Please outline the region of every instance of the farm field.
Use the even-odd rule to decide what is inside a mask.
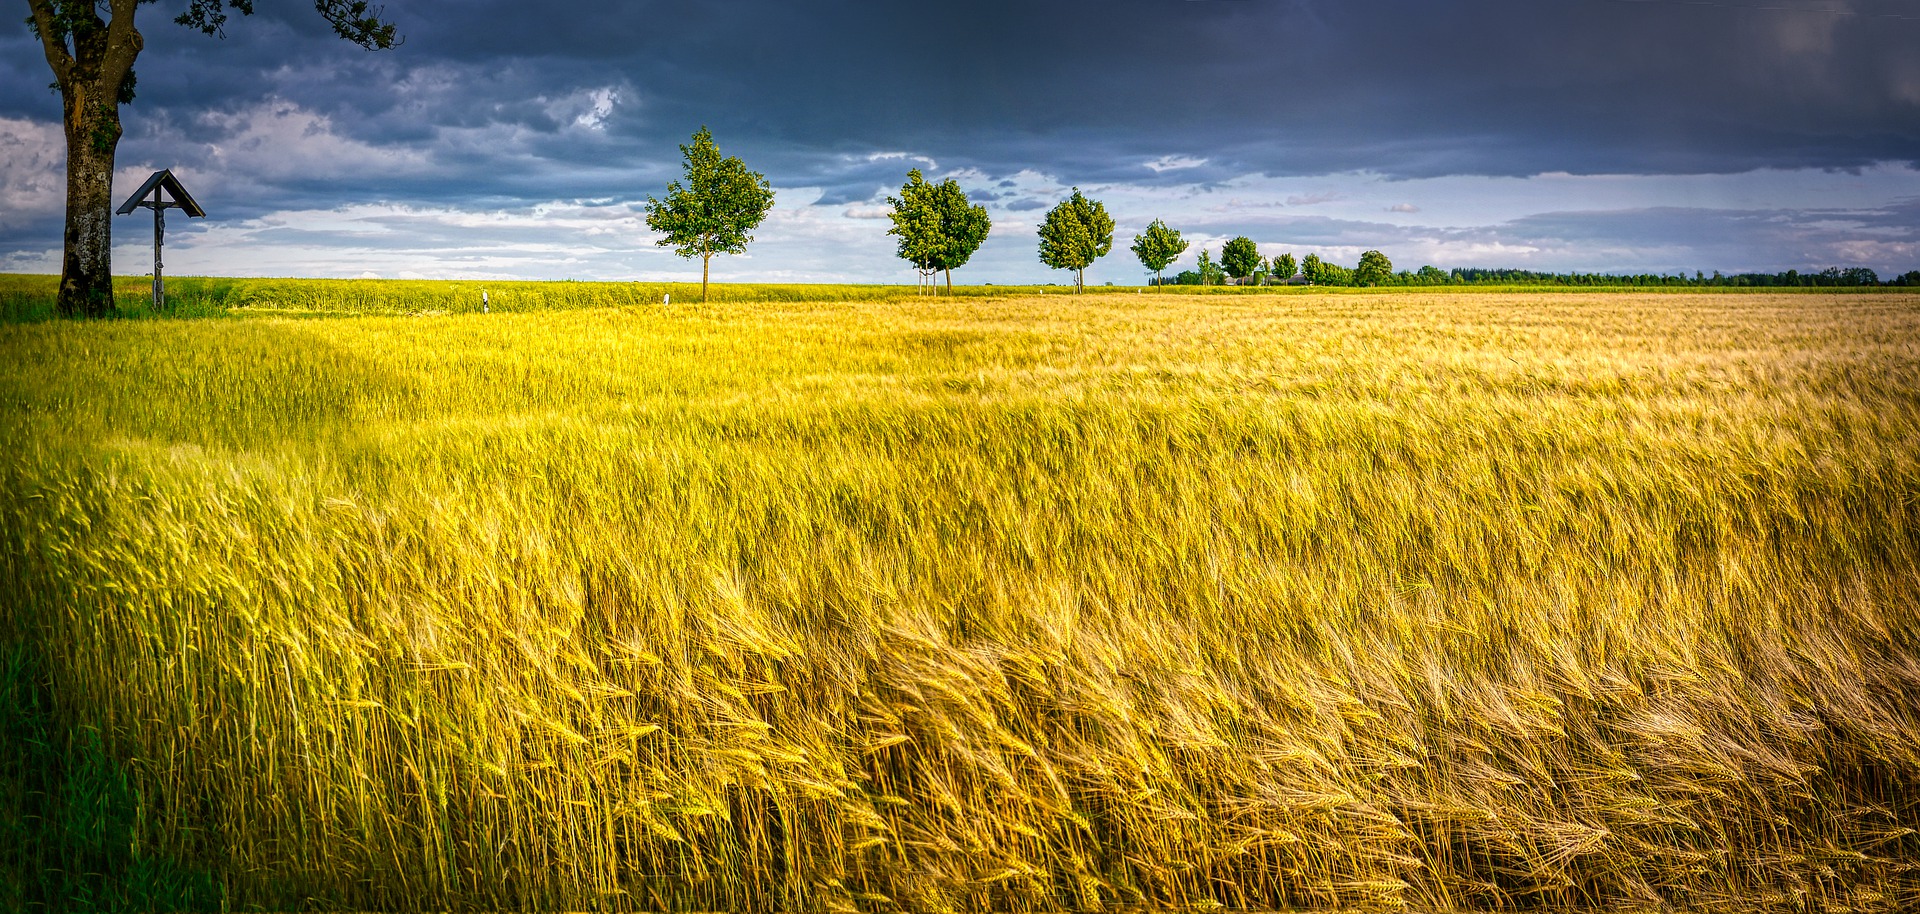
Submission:
[[[151,308],[151,280],[137,275],[117,278],[118,318],[262,316],[302,317],[399,315],[430,316],[481,313],[483,292],[490,312],[519,313],[604,307],[643,307],[662,304],[697,304],[700,285],[686,282],[460,281],[380,279],[316,279],[168,277],[166,314],[157,316]],[[722,284],[713,285],[709,296],[713,304],[892,301],[917,295],[914,286],[871,284]],[[57,276],[0,273],[0,323],[36,322],[54,319]],[[1613,294],[1627,290],[1641,295],[1686,294],[1700,295],[1753,294],[1739,287],[1673,288],[1463,285],[1424,286],[1403,291],[1429,297],[1499,293]],[[1353,288],[1163,286],[1154,294],[1194,296],[1376,295],[1384,290]],[[997,298],[1068,294],[1072,288],[1060,286],[999,286],[956,284],[951,293],[960,298]],[[1770,294],[1849,295],[1862,290],[1805,287],[1768,290]],[[1143,294],[1143,287],[1091,285],[1085,294]]]
[[[1920,295],[1400,292],[1081,295],[971,288],[962,296],[737,290],[703,306],[585,284],[576,300],[494,286],[493,314],[471,314],[472,289],[421,283],[413,306],[323,283],[207,280],[185,310],[219,319],[0,324],[0,908],[1046,910],[1141,906],[1253,909],[1902,911],[1920,903]],[[0,304],[28,320],[40,295],[17,280]]]
[[[656,306],[664,303],[693,304],[699,302],[700,284],[681,282],[461,281],[371,279],[301,279],[174,277],[167,280],[167,316],[204,317],[271,314],[292,317],[390,315],[428,316],[482,312],[484,292],[489,312],[512,313],[604,307]],[[888,301],[916,294],[916,287],[873,284],[713,284],[708,297],[715,304],[772,303],[811,301]],[[49,320],[55,316],[56,276],[0,273],[0,322],[16,323]],[[150,279],[141,275],[117,278],[118,317],[153,318]],[[962,286],[953,289],[959,297],[1065,294],[1071,289],[1041,286]],[[1170,287],[1168,294],[1249,294],[1254,288]],[[1138,294],[1139,287],[1090,287],[1090,293]],[[1279,294],[1285,289],[1258,290],[1262,294]]]

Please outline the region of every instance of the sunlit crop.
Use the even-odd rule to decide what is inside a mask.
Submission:
[[[640,287],[608,307],[521,308],[506,285],[476,314],[467,288],[422,288],[416,307],[314,305],[288,280],[220,319],[0,325],[0,668],[7,672],[0,766],[53,758],[66,768],[0,784],[0,821],[41,843],[0,863],[79,886],[86,872],[235,907],[841,910],[1041,910],[1119,906],[1906,910],[1920,898],[1920,295],[1345,294],[873,297],[668,304]]]

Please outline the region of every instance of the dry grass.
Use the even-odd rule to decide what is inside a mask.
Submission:
[[[132,854],[204,868],[235,907],[1021,910],[1117,906],[1904,910],[1920,903],[1920,296],[1386,295],[1246,297],[1140,295],[653,307],[518,314],[0,326],[0,590],[13,595],[0,637],[28,654],[65,734],[96,732],[138,799]]]

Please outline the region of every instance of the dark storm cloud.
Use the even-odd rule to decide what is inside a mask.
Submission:
[[[1920,22],[1876,16],[1913,10],[1898,0],[1865,0],[1848,7],[1864,15],[1599,0],[1522,0],[1188,3],[1175,0],[1068,0],[955,4],[635,2],[618,14],[524,22],[517,3],[421,5],[412,47],[480,67],[513,58],[559,62],[564,72],[585,62],[625,74],[648,95],[657,140],[702,122],[755,141],[827,152],[912,146],[999,171],[1035,163],[1082,182],[1153,178],[1137,163],[1173,151],[1203,156],[1222,172],[1309,173],[1358,169],[1404,174],[1740,170],[1763,165],[1839,167],[1913,157],[1920,146],[1920,67],[1908,61]]]
[[[1883,159],[1913,161],[1920,146],[1920,23],[1902,0],[1822,4],[1858,14],[1598,0],[1251,0],[1232,4],[1160,0],[1003,0],[939,6],[890,2],[608,2],[540,14],[509,0],[421,0],[389,5],[408,39],[398,51],[371,55],[333,39],[303,4],[263,4],[260,16],[233,22],[223,43],[171,26],[167,2],[143,14],[150,47],[141,64],[141,115],[232,108],[269,91],[336,120],[336,128],[368,143],[429,143],[445,128],[560,134],[570,121],[551,102],[591,86],[628,86],[628,115],[609,124],[607,144],[531,145],[544,159],[573,162],[656,160],[697,124],[796,171],[818,154],[909,148],[999,173],[1033,165],[1078,182],[1191,180],[1192,174],[1152,172],[1140,163],[1174,152],[1208,159],[1202,177],[1368,170],[1397,175],[1735,171],[1762,166],[1854,167]],[[45,117],[51,106],[43,64],[23,28],[5,42],[3,112]],[[485,150],[446,149],[455,162]]]
[[[1068,185],[1204,192],[1253,173],[1278,177],[1363,172],[1404,180],[1443,175],[1732,173],[1756,169],[1860,169],[1920,157],[1920,11],[1908,0],[1618,2],[1618,0],[984,0],[984,3],[592,1],[537,12],[510,0],[393,0],[387,7],[407,39],[395,52],[369,53],[335,39],[303,1],[264,3],[222,42],[171,25],[184,0],[143,7],[139,100],[127,111],[120,161],[195,174],[223,219],[391,200],[452,208],[509,210],[542,202],[644,199],[677,171],[677,147],[700,124],[780,187],[816,189],[829,207],[870,205],[898,188],[906,168],[960,176],[963,184],[1007,214],[1048,206]],[[0,118],[48,125],[58,119],[38,45],[23,27],[0,29]],[[0,252],[58,240],[58,216],[22,177],[0,170],[0,200],[40,199],[42,208],[14,219],[0,213]],[[1685,221],[1671,215],[1615,227],[1650,236]],[[1302,208],[1321,192],[1307,186],[1275,198]],[[1793,222],[1815,236],[1852,223]],[[1381,201],[1373,213],[1420,211],[1410,203]],[[1896,229],[1914,225],[1911,209],[1890,210]]]

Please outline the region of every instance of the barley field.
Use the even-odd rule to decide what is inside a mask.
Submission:
[[[220,319],[0,324],[0,908],[1036,911],[1171,906],[1189,909],[1907,911],[1920,898],[1920,295],[1608,294],[1012,295],[976,290],[967,296],[851,295],[530,309],[316,305],[291,293],[210,304]]]

